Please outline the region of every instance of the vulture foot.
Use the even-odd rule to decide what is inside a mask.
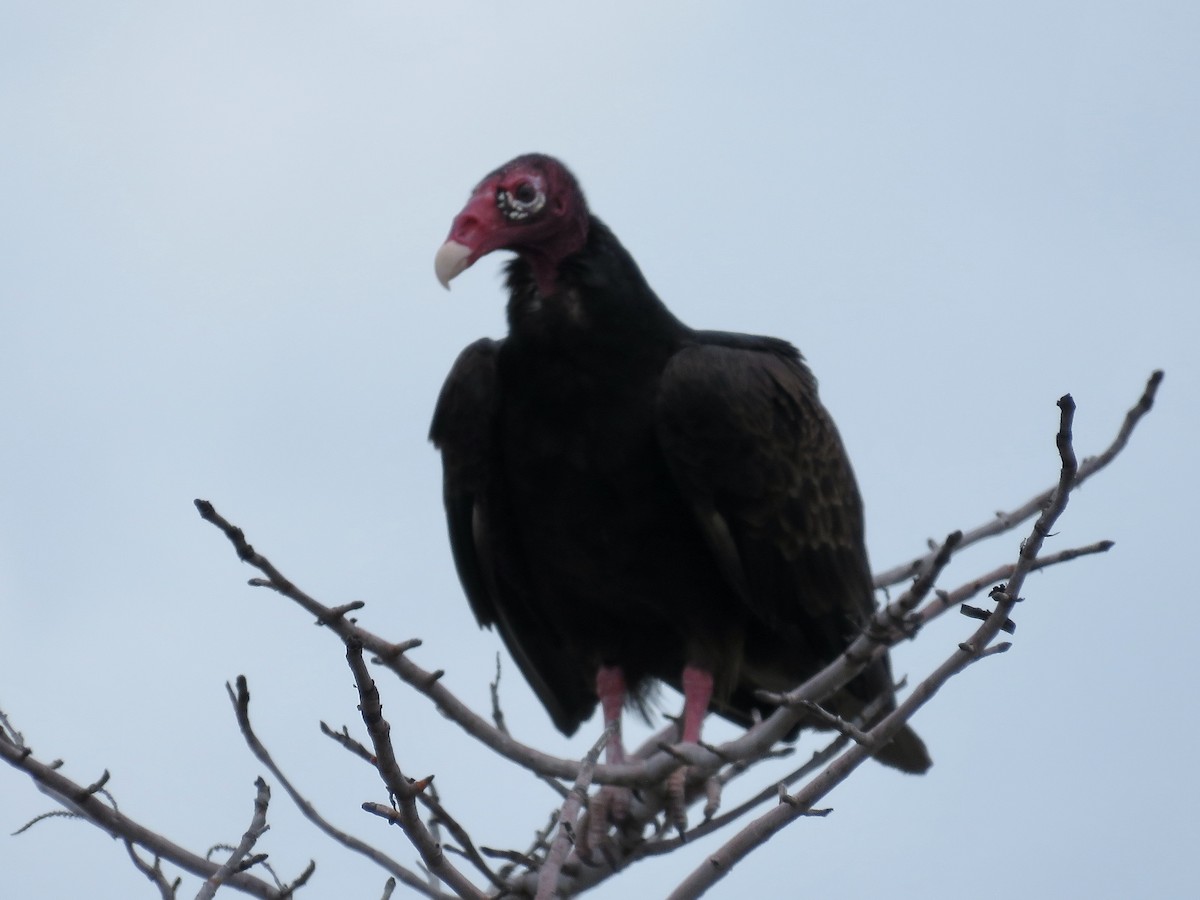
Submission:
[[[581,859],[587,861],[592,859],[593,852],[605,844],[611,826],[622,826],[629,817],[633,792],[629,787],[605,785],[591,798],[585,819],[579,831],[576,849]]]

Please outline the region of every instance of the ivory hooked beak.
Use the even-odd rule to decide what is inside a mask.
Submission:
[[[447,240],[439,249],[435,257],[435,274],[443,287],[449,290],[451,281],[462,272],[471,265],[471,249],[465,245],[453,240]]]

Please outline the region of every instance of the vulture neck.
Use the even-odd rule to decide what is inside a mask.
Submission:
[[[635,261],[609,228],[594,216],[589,216],[587,239],[582,249],[561,259],[553,269],[553,277],[547,279],[541,258],[534,261],[521,254],[509,264],[507,282],[510,295],[507,311],[511,342],[528,351],[553,355],[583,356],[581,363],[594,353],[616,358],[659,359],[660,367],[694,333],[671,313],[647,283]]]

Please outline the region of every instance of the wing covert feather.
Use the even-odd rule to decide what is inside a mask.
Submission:
[[[767,627],[795,633],[807,643],[817,641],[835,655],[864,623],[874,606],[868,563],[863,545],[863,514],[854,476],[834,424],[818,399],[815,379],[797,356],[739,346],[700,344],[679,351],[663,373],[657,405],[659,439],[676,482],[691,503],[726,578]],[[713,525],[714,517],[724,522],[724,529]]]

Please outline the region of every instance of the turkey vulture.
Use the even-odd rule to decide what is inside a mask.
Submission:
[[[518,157],[485,177],[476,187],[436,256],[435,271],[443,286],[492,250],[516,252],[507,266],[507,338],[477,340],[461,353],[441,390],[429,435],[442,455],[449,536],[458,574],[479,624],[495,627],[559,730],[570,735],[602,704],[605,722],[618,721],[625,704],[644,710],[648,691],[660,680],[684,693],[683,741],[696,742],[707,710],[746,726],[765,708],[755,692],[789,690],[830,662],[859,634],[875,609],[859,494],[849,461],[811,375],[794,346],[777,338],[690,329],[674,316],[651,289],[630,254],[588,207],[576,178],[553,157],[533,154]],[[890,664],[883,656],[827,702],[832,711],[850,718],[882,694],[886,712],[895,707]],[[904,772],[923,773],[931,763],[921,739],[907,727],[875,757]],[[624,759],[618,738],[609,745],[608,761]]]

